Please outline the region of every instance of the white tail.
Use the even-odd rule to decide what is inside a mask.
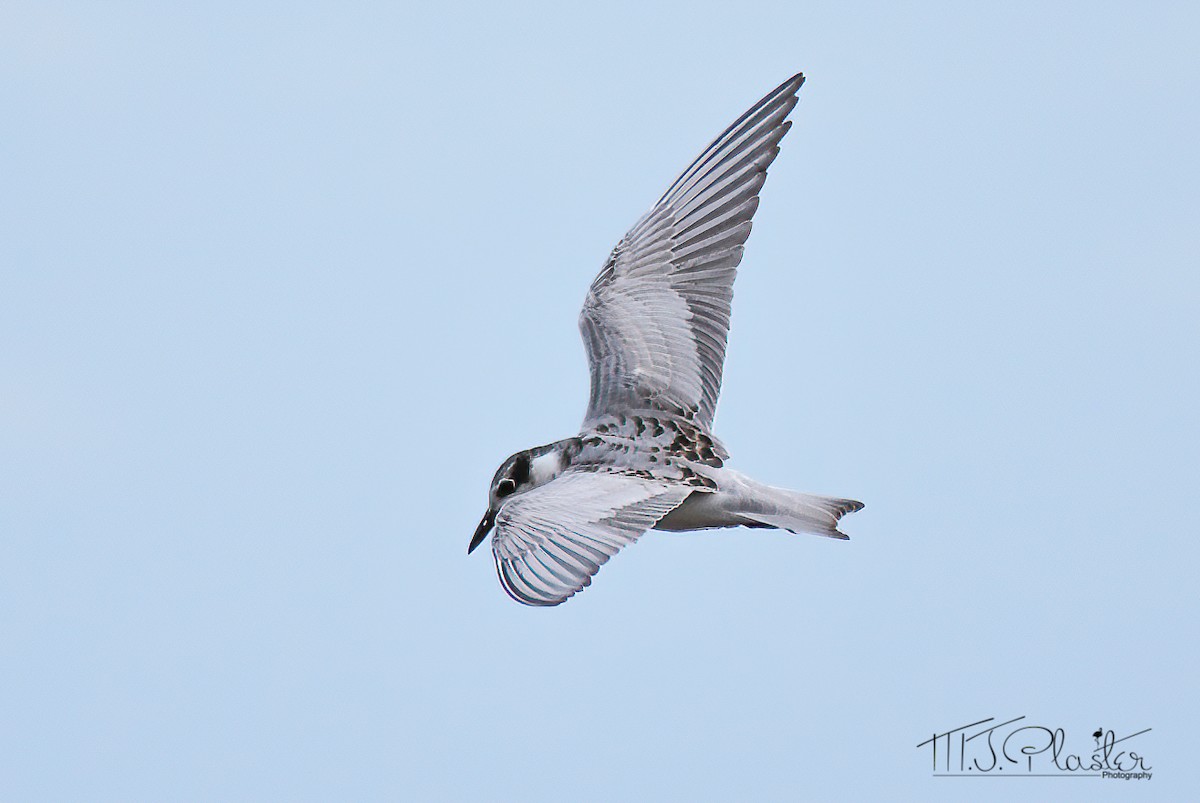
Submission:
[[[655,525],[658,530],[689,530],[740,526],[783,529],[794,533],[807,532],[844,540],[849,537],[837,529],[838,520],[846,514],[864,508],[863,503],[854,500],[809,494],[768,486],[730,469],[721,469],[717,476],[718,488],[717,492],[695,493]]]
[[[843,515],[863,509],[864,505],[859,501],[804,493],[753,483],[757,492],[753,497],[741,500],[738,512],[743,516],[761,526],[783,529],[793,533],[808,532],[838,539],[847,540],[848,536],[837,529],[838,522]]]

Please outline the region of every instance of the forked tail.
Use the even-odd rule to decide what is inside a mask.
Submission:
[[[803,493],[765,485],[730,469],[722,469],[718,475],[719,491],[694,493],[654,525],[657,530],[683,531],[742,526],[754,528],[777,528],[795,533],[807,532],[844,540],[849,538],[837,529],[839,519],[846,514],[864,508],[863,503],[854,500]]]
[[[863,509],[864,503],[855,500],[810,494],[769,486],[750,480],[754,493],[739,500],[739,513],[753,523],[748,526],[769,527],[783,529],[793,533],[806,532],[845,540],[849,537],[837,529],[838,522],[844,515]]]

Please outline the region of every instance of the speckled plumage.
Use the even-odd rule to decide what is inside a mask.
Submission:
[[[467,550],[473,550],[494,526],[493,555],[502,585],[513,598],[530,605],[557,605],[587,585],[603,563],[649,529],[686,530],[744,525],[810,532],[845,539],[836,527],[840,516],[863,507],[858,501],[797,493],[764,485],[726,467],[728,452],[710,432],[721,385],[734,280],[768,168],[778,153],[804,76],[796,75],[768,94],[714,140],[617,244],[589,289],[579,320],[590,367],[592,389],[580,434],[512,455],[495,474],[489,494],[489,507]]]

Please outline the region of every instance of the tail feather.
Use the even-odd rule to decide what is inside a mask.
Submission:
[[[654,525],[657,530],[682,531],[741,526],[782,529],[795,533],[808,532],[846,541],[849,537],[836,528],[841,517],[864,507],[863,503],[855,500],[803,493],[765,485],[730,469],[721,469],[717,475],[718,491],[694,493]]]
[[[761,526],[783,529],[793,533],[806,532],[848,541],[848,536],[837,529],[838,522],[844,515],[863,509],[864,503],[855,500],[817,495],[760,485],[754,497],[744,501],[739,512],[748,519]]]

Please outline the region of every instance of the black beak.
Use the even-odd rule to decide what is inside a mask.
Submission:
[[[495,517],[493,511],[489,510],[485,515],[478,527],[468,547],[468,554],[474,551],[483,541],[494,525]]]

